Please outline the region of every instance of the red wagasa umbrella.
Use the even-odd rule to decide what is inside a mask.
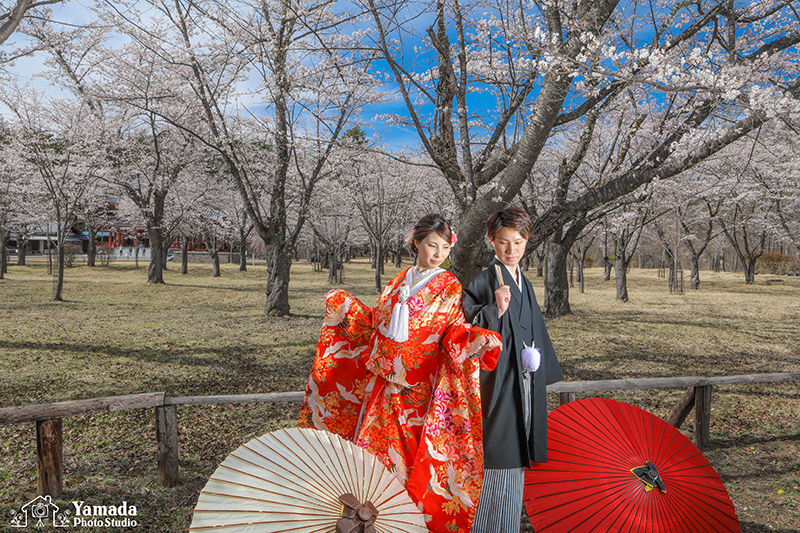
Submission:
[[[728,493],[715,470],[694,444],[674,427],[657,417],[635,406],[609,399],[591,398],[568,403],[550,413],[548,423],[548,463],[534,463],[526,474],[524,498],[527,511],[536,533],[575,532],[627,532],[670,533],[691,532],[740,533],[739,522]]]

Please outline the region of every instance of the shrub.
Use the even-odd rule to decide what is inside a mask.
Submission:
[[[800,261],[791,256],[774,253],[764,253],[756,260],[756,274],[762,274],[785,275],[791,272],[800,270]]]

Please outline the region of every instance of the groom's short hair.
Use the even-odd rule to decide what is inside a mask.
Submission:
[[[521,208],[512,204],[502,210],[492,213],[487,220],[487,233],[490,238],[494,238],[497,233],[503,228],[510,227],[518,231],[526,239],[530,236],[532,223],[529,214]]]

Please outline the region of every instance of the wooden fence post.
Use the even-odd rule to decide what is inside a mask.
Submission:
[[[559,397],[560,405],[563,405],[570,402],[575,401],[576,397],[576,394],[571,392],[561,392],[563,393],[559,393]]]
[[[63,441],[62,418],[57,418],[36,421],[37,459],[38,481],[38,495],[49,495],[53,498],[60,498],[62,494],[63,457],[62,452]]]
[[[159,406],[155,408],[156,414],[156,426],[158,465],[158,471],[159,481],[162,486],[173,486],[177,484],[178,480],[178,443],[177,420],[177,405],[170,405],[168,406]]]
[[[712,385],[695,386],[695,411],[694,434],[694,441],[698,448],[702,450],[708,446],[710,438],[710,417],[712,394]]]

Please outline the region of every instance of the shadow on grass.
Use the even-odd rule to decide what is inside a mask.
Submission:
[[[172,282],[165,284],[175,287],[196,288],[205,291],[227,291],[247,293],[252,293],[264,289],[260,287],[256,288],[251,286],[240,287],[234,286],[223,286],[201,285],[187,284]]]
[[[718,369],[723,359],[727,366],[724,375],[782,372],[792,371],[790,360],[783,354],[763,350],[758,353],[758,359],[754,361],[752,354],[736,353],[724,356],[717,354],[706,357],[700,357],[693,353],[671,350],[660,347],[652,347],[628,344],[625,340],[611,339],[610,344],[600,348],[598,352],[580,357],[566,358],[560,361],[565,375],[571,380],[599,380],[645,378],[662,378],[668,376],[703,376],[712,377],[720,374]],[[786,369],[777,368],[774,363],[783,363]],[[687,367],[687,361],[693,361],[692,365]]]
[[[201,352],[205,354],[228,358],[232,356],[241,357],[250,353],[271,353],[289,348],[304,348],[308,347],[308,342],[301,339],[290,341],[285,338],[279,343],[276,336],[275,341],[267,343],[245,343],[215,347],[210,350],[203,346],[195,346],[183,348],[172,348],[168,347],[131,349],[108,344],[87,343],[37,342],[16,342],[0,341],[0,349],[17,350],[33,350],[51,353],[64,352],[83,354],[111,355],[157,362],[178,362],[189,365],[199,365],[204,366],[215,364],[191,356]]]
[[[84,381],[81,374],[57,376],[61,388],[67,388],[63,381],[69,381],[72,393],[65,397],[59,397],[58,402],[86,397],[79,391],[92,390],[90,397],[110,396],[143,392],[165,391],[171,395],[195,395],[293,391],[305,389],[314,354],[306,342],[283,339],[279,342],[254,343],[220,346],[210,349],[200,346],[173,348],[153,348],[121,349],[117,346],[82,343],[15,342],[0,342],[0,349],[43,352],[42,358],[61,352],[69,354],[65,357],[75,360],[75,354],[83,354],[81,365],[86,365],[93,360],[114,357],[128,358],[142,364],[149,363],[156,366],[151,372],[142,367],[136,376],[125,374],[117,376],[115,367],[106,372],[120,386],[114,387],[100,387],[91,379]],[[156,371],[161,364],[176,368],[176,371],[166,372]]]
[[[764,532],[775,533],[800,533],[800,529],[776,529],[769,525],[757,524],[750,522],[740,522],[741,530],[742,533],[760,533]]]
[[[712,440],[706,450],[716,450],[729,449],[757,444],[765,444],[777,442],[800,442],[800,434],[792,435],[768,436],[760,436],[744,435],[736,439]]]

